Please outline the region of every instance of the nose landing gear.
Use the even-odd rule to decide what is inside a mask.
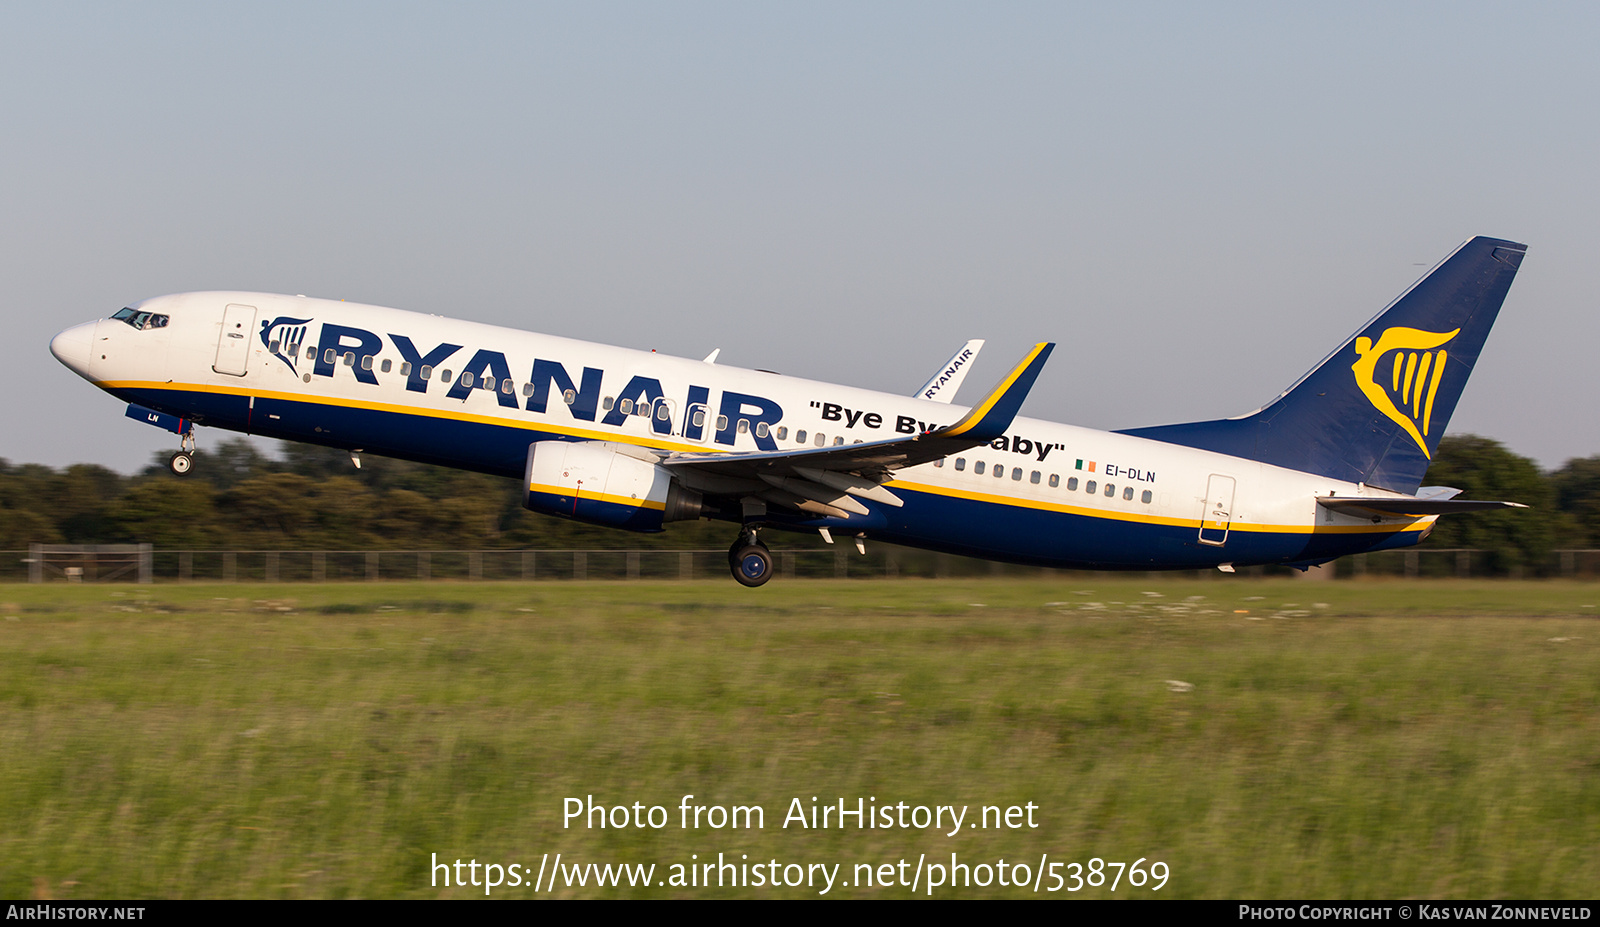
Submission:
[[[186,476],[191,473],[194,465],[195,441],[191,425],[190,429],[181,434],[182,442],[182,449],[173,453],[169,458],[168,467],[173,474],[180,477]]]
[[[743,530],[728,552],[730,570],[736,581],[747,587],[758,587],[766,583],[774,572],[772,555],[766,545],[759,541],[753,528]]]

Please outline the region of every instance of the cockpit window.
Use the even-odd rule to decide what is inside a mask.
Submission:
[[[140,330],[146,330],[163,328],[167,326],[169,319],[167,315],[141,311],[128,307],[117,311],[111,318],[122,321],[134,328]]]

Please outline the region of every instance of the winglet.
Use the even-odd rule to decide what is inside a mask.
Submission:
[[[930,433],[930,437],[960,437],[975,444],[986,443],[1003,434],[1008,429],[1054,347],[1054,343],[1039,343],[996,385],[984,399],[960,420],[947,428]]]

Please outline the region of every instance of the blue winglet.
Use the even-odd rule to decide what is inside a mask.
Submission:
[[[1004,434],[1011,424],[1053,349],[1055,343],[1039,343],[996,385],[984,399],[957,422],[949,427],[931,432],[928,437],[949,438],[961,438],[975,445],[986,443]]]

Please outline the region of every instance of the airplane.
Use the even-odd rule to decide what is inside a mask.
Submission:
[[[771,529],[875,540],[997,561],[1092,570],[1220,569],[1268,563],[1306,569],[1344,555],[1417,545],[1442,514],[1516,506],[1515,502],[1457,500],[1458,490],[1420,485],[1526,250],[1525,244],[1477,236],[1459,247],[1289,388],[1255,412],[1232,418],[1104,432],[1017,415],[1054,345],[1039,342],[970,409],[949,402],[983,343],[966,343],[915,395],[895,395],[717,364],[717,351],[700,361],[345,301],[245,292],[196,292],[150,298],[56,335],[49,348],[65,366],[127,404],[127,415],[179,434],[182,448],[169,458],[173,474],[190,473],[197,425],[345,449],[355,465],[368,453],[519,478],[527,509],[638,532],[658,532],[674,521],[709,518],[736,525],[728,568],[744,586],[762,586],[775,570],[762,534]]]

